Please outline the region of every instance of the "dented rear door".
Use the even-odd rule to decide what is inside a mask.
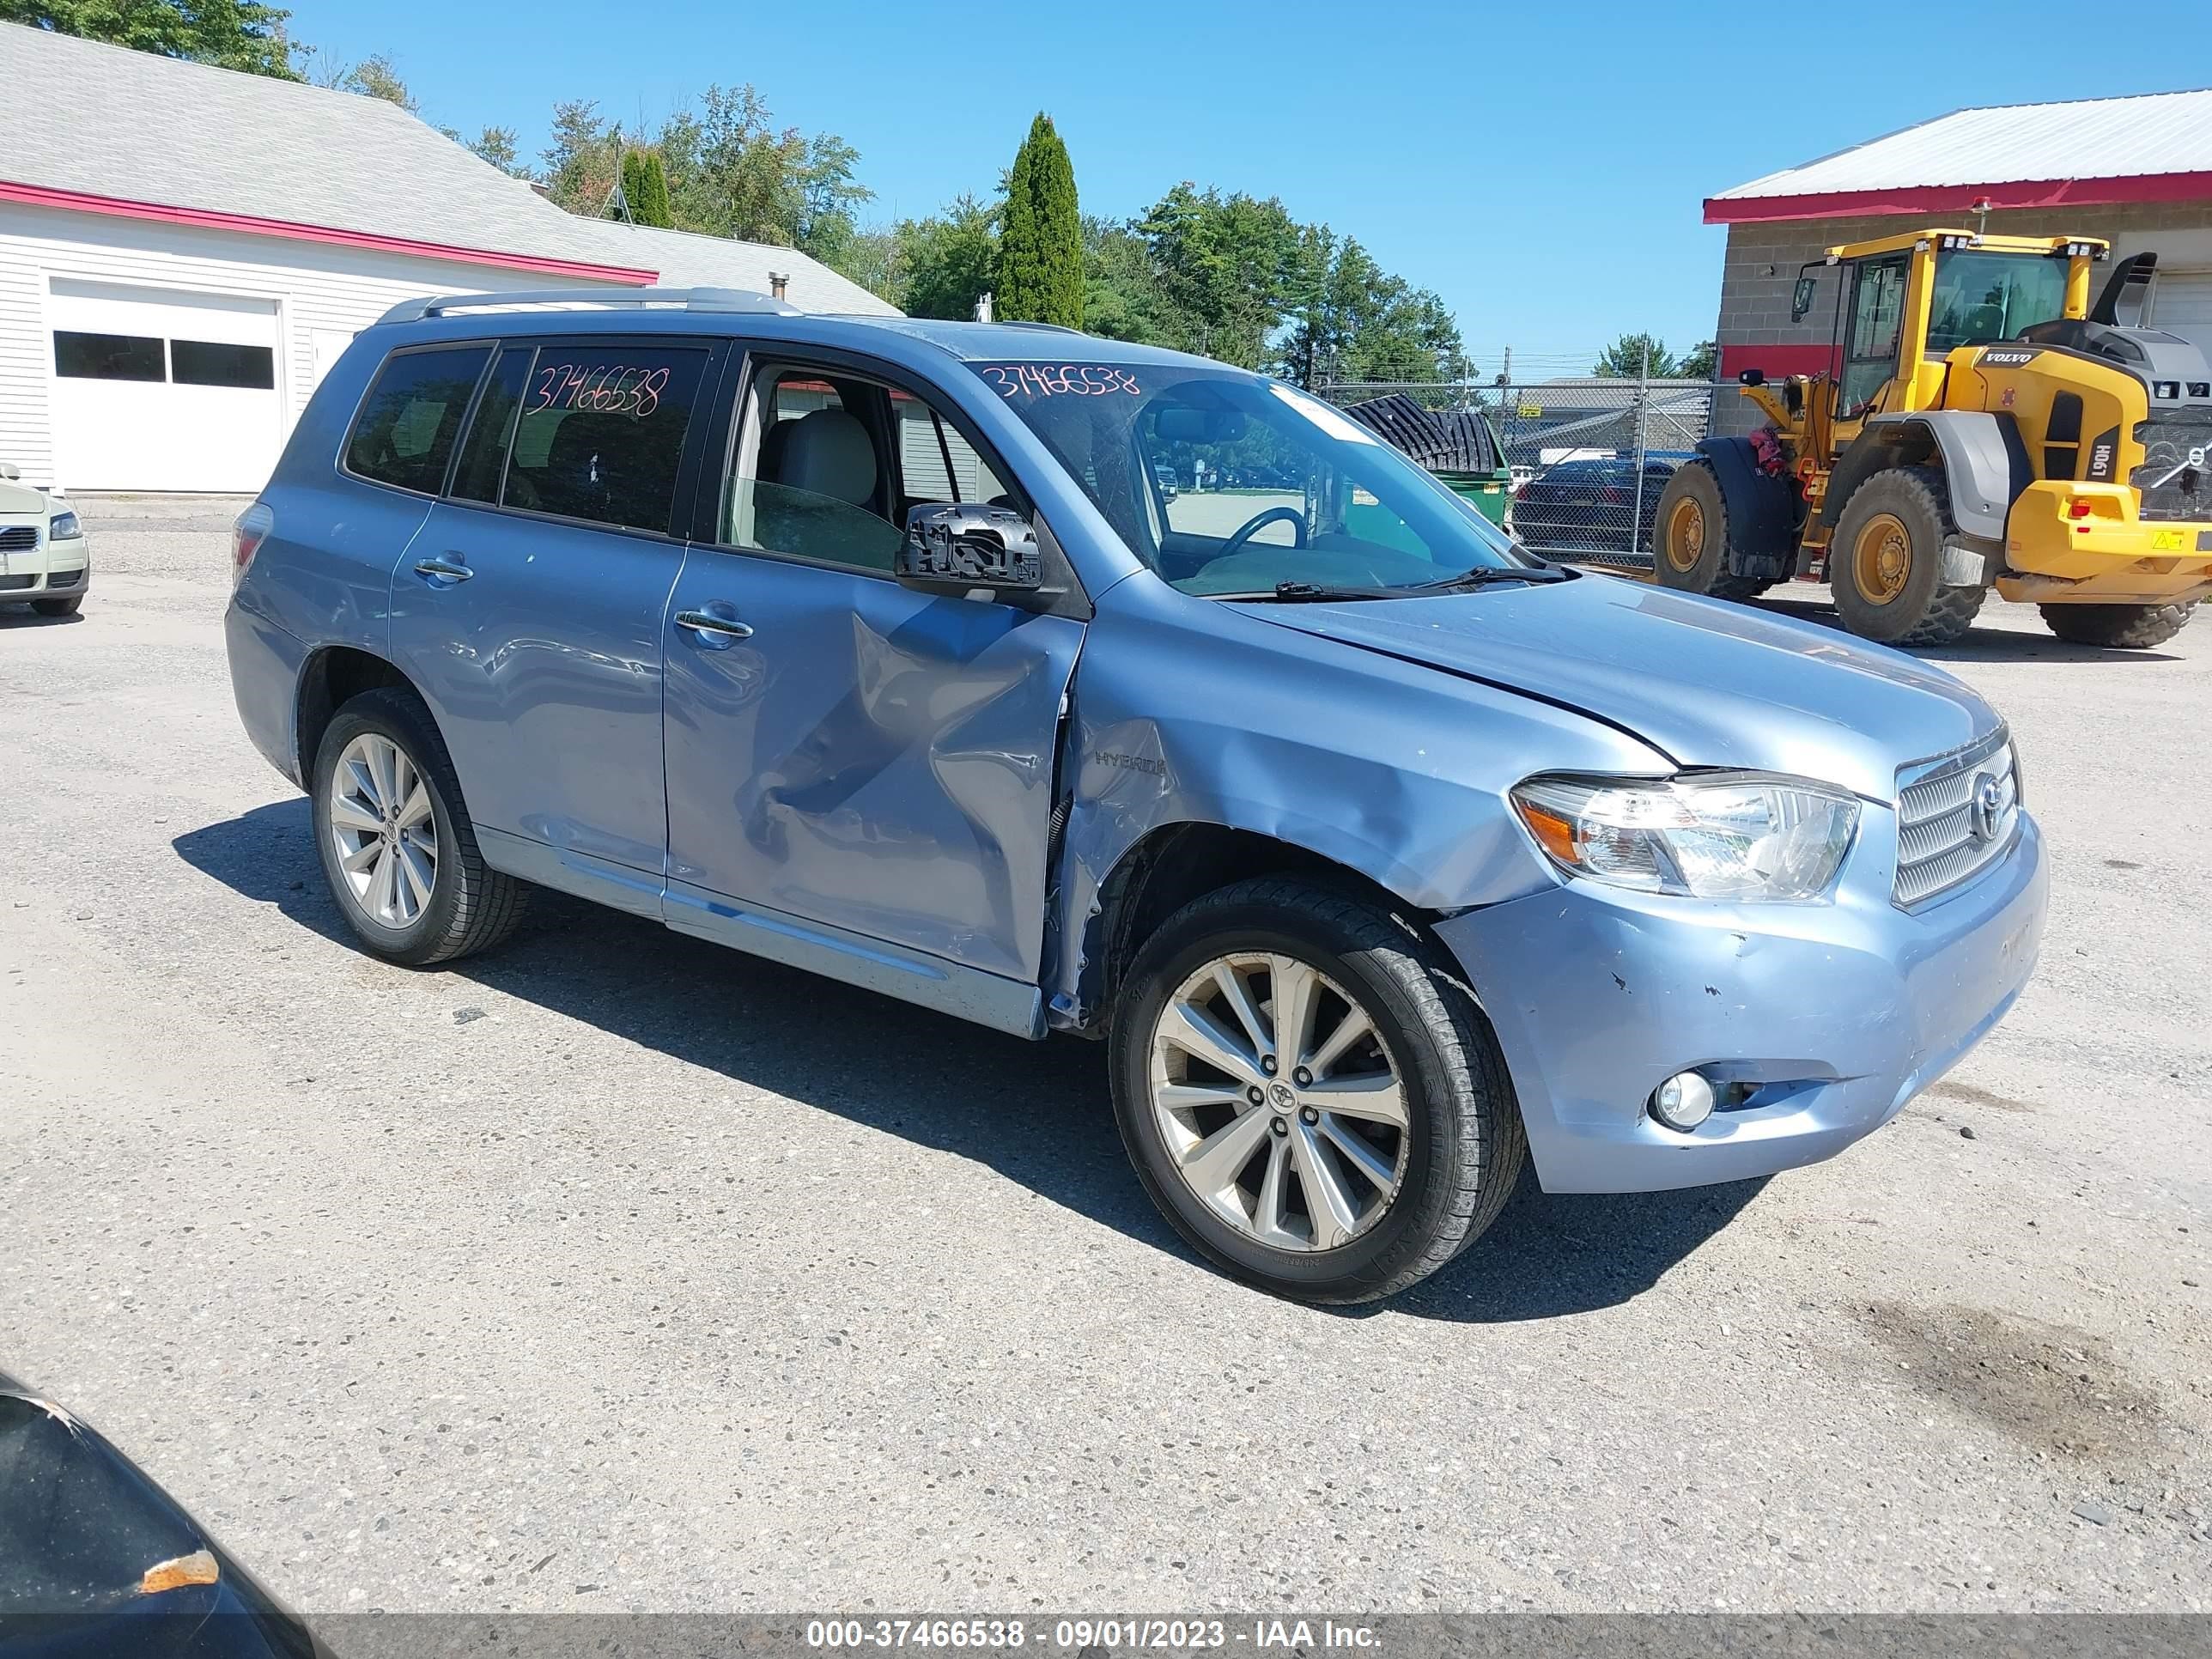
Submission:
[[[994,603],[913,593],[884,575],[696,544],[690,550],[667,615],[665,753],[671,891],[688,887],[1031,985],[1039,979],[1057,725],[1084,632],[1082,623]]]

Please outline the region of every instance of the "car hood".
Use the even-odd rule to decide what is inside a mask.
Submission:
[[[1419,599],[1326,604],[1238,605],[1285,628],[1376,651],[1567,706],[1638,736],[1686,768],[1743,768],[1790,774],[1839,784],[1875,800],[1893,800],[1898,767],[1967,744],[1998,726],[1998,716],[1973,690],[1939,668],[1813,623],[1626,580],[1582,575],[1571,581],[1497,587]]]
[[[0,479],[0,514],[15,516],[36,514],[45,510],[46,498],[38,490],[15,482]]]

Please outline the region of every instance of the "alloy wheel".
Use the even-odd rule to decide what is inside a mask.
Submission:
[[[436,882],[440,846],[427,780],[405,751],[390,738],[371,731],[356,737],[340,755],[329,785],[328,818],[339,870],[354,902],[368,917],[388,928],[412,927],[429,902]]]
[[[1279,952],[1237,952],[1210,960],[1188,976],[1164,1004],[1155,1023],[1150,1049],[1150,1097],[1156,1125],[1182,1180],[1210,1211],[1249,1240],[1287,1251],[1327,1250],[1348,1243],[1382,1220],[1402,1187],[1410,1147],[1409,1109],[1403,1081],[1370,1013],[1344,988],[1309,964]]]

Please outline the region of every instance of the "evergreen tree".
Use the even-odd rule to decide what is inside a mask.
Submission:
[[[1079,329],[1084,320],[1085,270],[1082,229],[1072,163],[1048,115],[1039,112],[1017,155],[1009,179],[998,252],[994,314],[1004,319],[1036,321]]]
[[[673,221],[665,167],[658,153],[652,151],[632,150],[625,152],[622,164],[623,190],[633,223],[672,228]]]

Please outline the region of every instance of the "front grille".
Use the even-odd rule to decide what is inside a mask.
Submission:
[[[1899,908],[1915,908],[1965,884],[2000,858],[2014,840],[2021,814],[2016,756],[2002,727],[1966,748],[1898,769],[1899,850],[1893,901]]]
[[[36,527],[26,526],[0,527],[0,552],[14,552],[31,550],[37,545],[38,538]]]
[[[2141,519],[2170,520],[2212,520],[2212,407],[2168,410],[2135,426],[2134,437],[2146,450],[2144,464],[2130,474],[2130,483],[2141,493]]]
[[[0,591],[15,591],[32,588],[37,584],[38,577],[34,574],[10,574],[0,577]]]

